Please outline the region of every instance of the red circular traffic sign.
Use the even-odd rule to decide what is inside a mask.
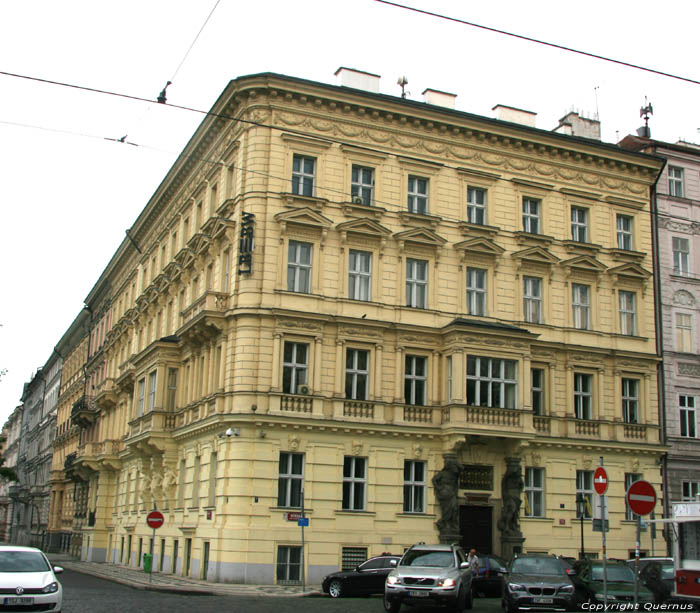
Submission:
[[[162,513],[157,510],[152,510],[147,516],[146,520],[147,524],[150,528],[155,529],[159,528],[164,522],[164,517]]]
[[[643,480],[639,480],[631,484],[627,491],[626,496],[627,503],[632,511],[638,515],[643,516],[650,514],[655,508],[657,500],[656,492],[653,486],[648,482]]]
[[[595,471],[593,478],[593,483],[595,492],[599,495],[604,495],[607,490],[608,486],[608,476],[606,470],[602,466],[598,466]]]

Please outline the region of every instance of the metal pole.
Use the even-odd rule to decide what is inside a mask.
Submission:
[[[606,497],[604,493],[601,497],[601,507],[602,539],[603,569],[603,586],[604,605],[607,610],[607,564],[606,541],[606,533],[607,529],[606,522]],[[600,456],[600,466],[604,467],[603,456]]]
[[[638,594],[639,572],[639,556],[640,544],[641,522],[641,516],[637,515],[636,520],[636,531],[635,554],[634,575],[635,573],[634,592],[634,610],[637,610],[638,602]]]
[[[152,583],[152,573],[153,561],[154,547],[156,530],[157,529],[153,528],[152,535],[152,537],[150,545],[151,565],[149,571],[149,583]]]
[[[305,552],[304,529],[304,521],[301,524],[301,570],[302,588],[302,592],[305,592]],[[305,516],[304,499],[304,491],[302,488],[301,495],[301,514],[302,520]]]
[[[584,536],[584,513],[583,504],[580,513],[580,521],[581,543],[581,550],[580,559],[585,559]]]

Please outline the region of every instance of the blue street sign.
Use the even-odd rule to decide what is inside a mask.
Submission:
[[[302,517],[297,520],[298,526],[303,527],[308,527],[309,525],[309,518],[307,517]]]

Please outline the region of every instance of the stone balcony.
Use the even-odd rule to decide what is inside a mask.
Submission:
[[[182,312],[182,321],[183,325],[202,313],[207,312],[221,313],[226,311],[228,307],[229,295],[223,292],[207,291],[197,299]]]
[[[96,421],[98,409],[93,397],[83,395],[74,403],[71,412],[71,423],[85,429],[90,426]]]
[[[535,432],[542,437],[585,439],[604,441],[616,441],[634,443],[641,442],[655,444],[659,444],[659,426],[654,424],[632,424],[615,421],[599,420],[582,420],[566,416],[533,416],[533,423]]]
[[[95,404],[100,409],[110,409],[117,405],[117,387],[116,380],[112,378],[107,378],[98,385],[97,392],[95,396]]]
[[[176,424],[176,413],[155,409],[128,422],[128,433],[124,440],[124,446],[133,450],[146,451],[150,452],[154,449],[161,452],[173,444],[171,433]]]

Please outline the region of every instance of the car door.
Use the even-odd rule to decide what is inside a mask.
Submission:
[[[352,592],[358,594],[370,594],[382,592],[386,575],[381,572],[384,560],[383,558],[373,558],[361,564],[353,575],[352,580]]]

